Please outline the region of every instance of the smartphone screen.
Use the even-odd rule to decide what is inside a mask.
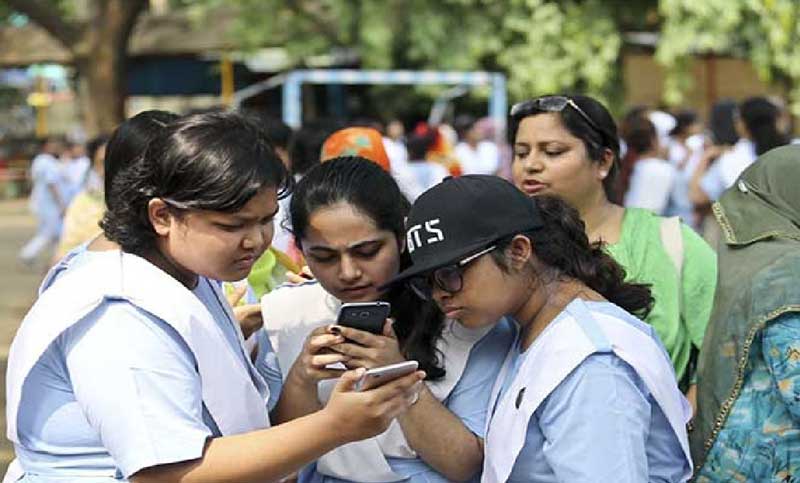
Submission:
[[[379,302],[357,303],[346,303],[341,306],[337,318],[337,324],[340,325],[365,331],[375,334],[382,334],[385,322],[389,315],[391,306],[388,302],[377,301]]]

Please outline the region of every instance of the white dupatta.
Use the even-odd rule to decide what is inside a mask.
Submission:
[[[270,427],[267,410],[268,388],[248,359],[239,356],[227,340],[220,326],[206,307],[190,290],[143,258],[116,250],[92,253],[92,260],[61,277],[40,296],[23,321],[10,349],[6,384],[7,394],[7,438],[19,445],[17,418],[23,385],[32,368],[57,337],[93,311],[107,299],[124,300],[167,323],[178,332],[195,357],[202,386],[202,400],[223,435],[236,434]],[[209,284],[229,317],[229,322],[236,324],[233,314],[216,286],[201,276],[198,282]],[[237,327],[240,345],[244,342]]]
[[[517,373],[501,399],[499,395],[509,367],[508,360],[494,387],[489,408],[494,408],[494,414],[487,419],[487,425],[482,483],[505,483],[511,474],[514,464],[524,445],[530,418],[547,396],[576,368],[589,356],[597,352],[613,352],[631,366],[641,378],[665,415],[682,448],[689,470],[682,480],[687,480],[691,475],[692,464],[690,455],[686,425],[691,417],[691,408],[678,389],[671,363],[665,353],[651,336],[624,321],[612,316],[590,311],[582,300],[575,300],[565,308],[566,316],[545,330],[529,349]]]

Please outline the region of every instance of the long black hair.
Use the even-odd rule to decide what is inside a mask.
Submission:
[[[148,202],[154,198],[165,198],[189,208],[225,212],[234,212],[240,209],[264,186],[275,187],[281,197],[289,188],[290,180],[283,164],[271,146],[267,137],[257,123],[237,113],[225,112],[209,112],[184,117],[166,126],[150,141],[144,154],[134,164],[115,175],[106,196],[110,201],[101,225],[106,237],[120,245],[124,251],[140,255],[155,247],[156,234],[148,216]]]
[[[537,196],[531,200],[536,203],[544,223],[542,228],[522,233],[531,240],[537,259],[548,268],[552,277],[569,277],[580,281],[603,296],[608,300],[640,318],[645,318],[655,303],[648,285],[626,282],[624,268],[605,252],[601,242],[590,242],[585,231],[585,226],[578,212],[563,200],[553,196]],[[505,256],[505,251],[514,236],[499,241],[497,250],[492,251],[492,257],[501,269],[508,272],[509,266]]]
[[[312,168],[295,187],[290,204],[291,230],[300,249],[306,235],[310,216],[317,210],[342,202],[351,205],[370,218],[379,229],[389,231],[395,235],[399,248],[405,236],[404,221],[411,206],[392,177],[375,163],[358,156],[335,158]],[[433,302],[424,302],[403,284],[390,289],[386,296],[392,307],[391,316],[396,320],[393,327],[405,356],[418,361],[421,369],[425,371],[429,380],[440,379],[446,374],[436,349],[436,343],[442,332],[444,321],[443,314]],[[412,264],[407,251],[402,251],[400,261],[401,271]]]
[[[789,140],[778,128],[778,119],[780,115],[780,108],[766,98],[762,97],[752,97],[741,103],[739,107],[739,114],[755,146],[756,154],[760,155],[776,147],[787,144]]]
[[[574,136],[580,139],[584,143],[589,157],[592,161],[599,162],[603,161],[606,148],[613,152],[613,160],[607,176],[603,181],[604,192],[609,199],[616,202],[620,200],[618,181],[620,168],[620,144],[617,126],[611,114],[602,103],[589,96],[579,95],[559,94],[570,99],[599,127],[599,131],[593,127],[576,110],[569,106],[557,113],[566,129]],[[549,112],[542,110],[527,110],[522,114],[510,117],[509,124],[509,137],[511,144],[514,144],[520,123],[524,118]]]

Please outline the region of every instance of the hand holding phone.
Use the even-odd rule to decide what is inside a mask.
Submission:
[[[418,369],[418,361],[407,361],[399,363],[370,369],[366,371],[356,384],[355,391],[361,391],[377,387],[414,372]]]
[[[389,315],[391,306],[388,302],[378,301],[377,302],[357,303],[346,303],[341,306],[338,313],[336,324],[372,333],[378,335],[382,334],[385,322]]]

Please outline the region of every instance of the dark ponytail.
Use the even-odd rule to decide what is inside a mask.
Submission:
[[[555,276],[566,276],[579,280],[611,302],[644,319],[654,304],[649,285],[625,282],[626,270],[604,251],[601,242],[590,243],[585,231],[585,226],[577,211],[561,199],[550,196],[538,196],[534,199],[539,209],[544,223],[544,228],[524,233],[531,240],[536,257],[545,265],[553,270]],[[501,268],[507,267],[507,263],[503,257],[504,249],[511,241],[511,236],[498,245],[499,249],[492,252],[493,257]]]

